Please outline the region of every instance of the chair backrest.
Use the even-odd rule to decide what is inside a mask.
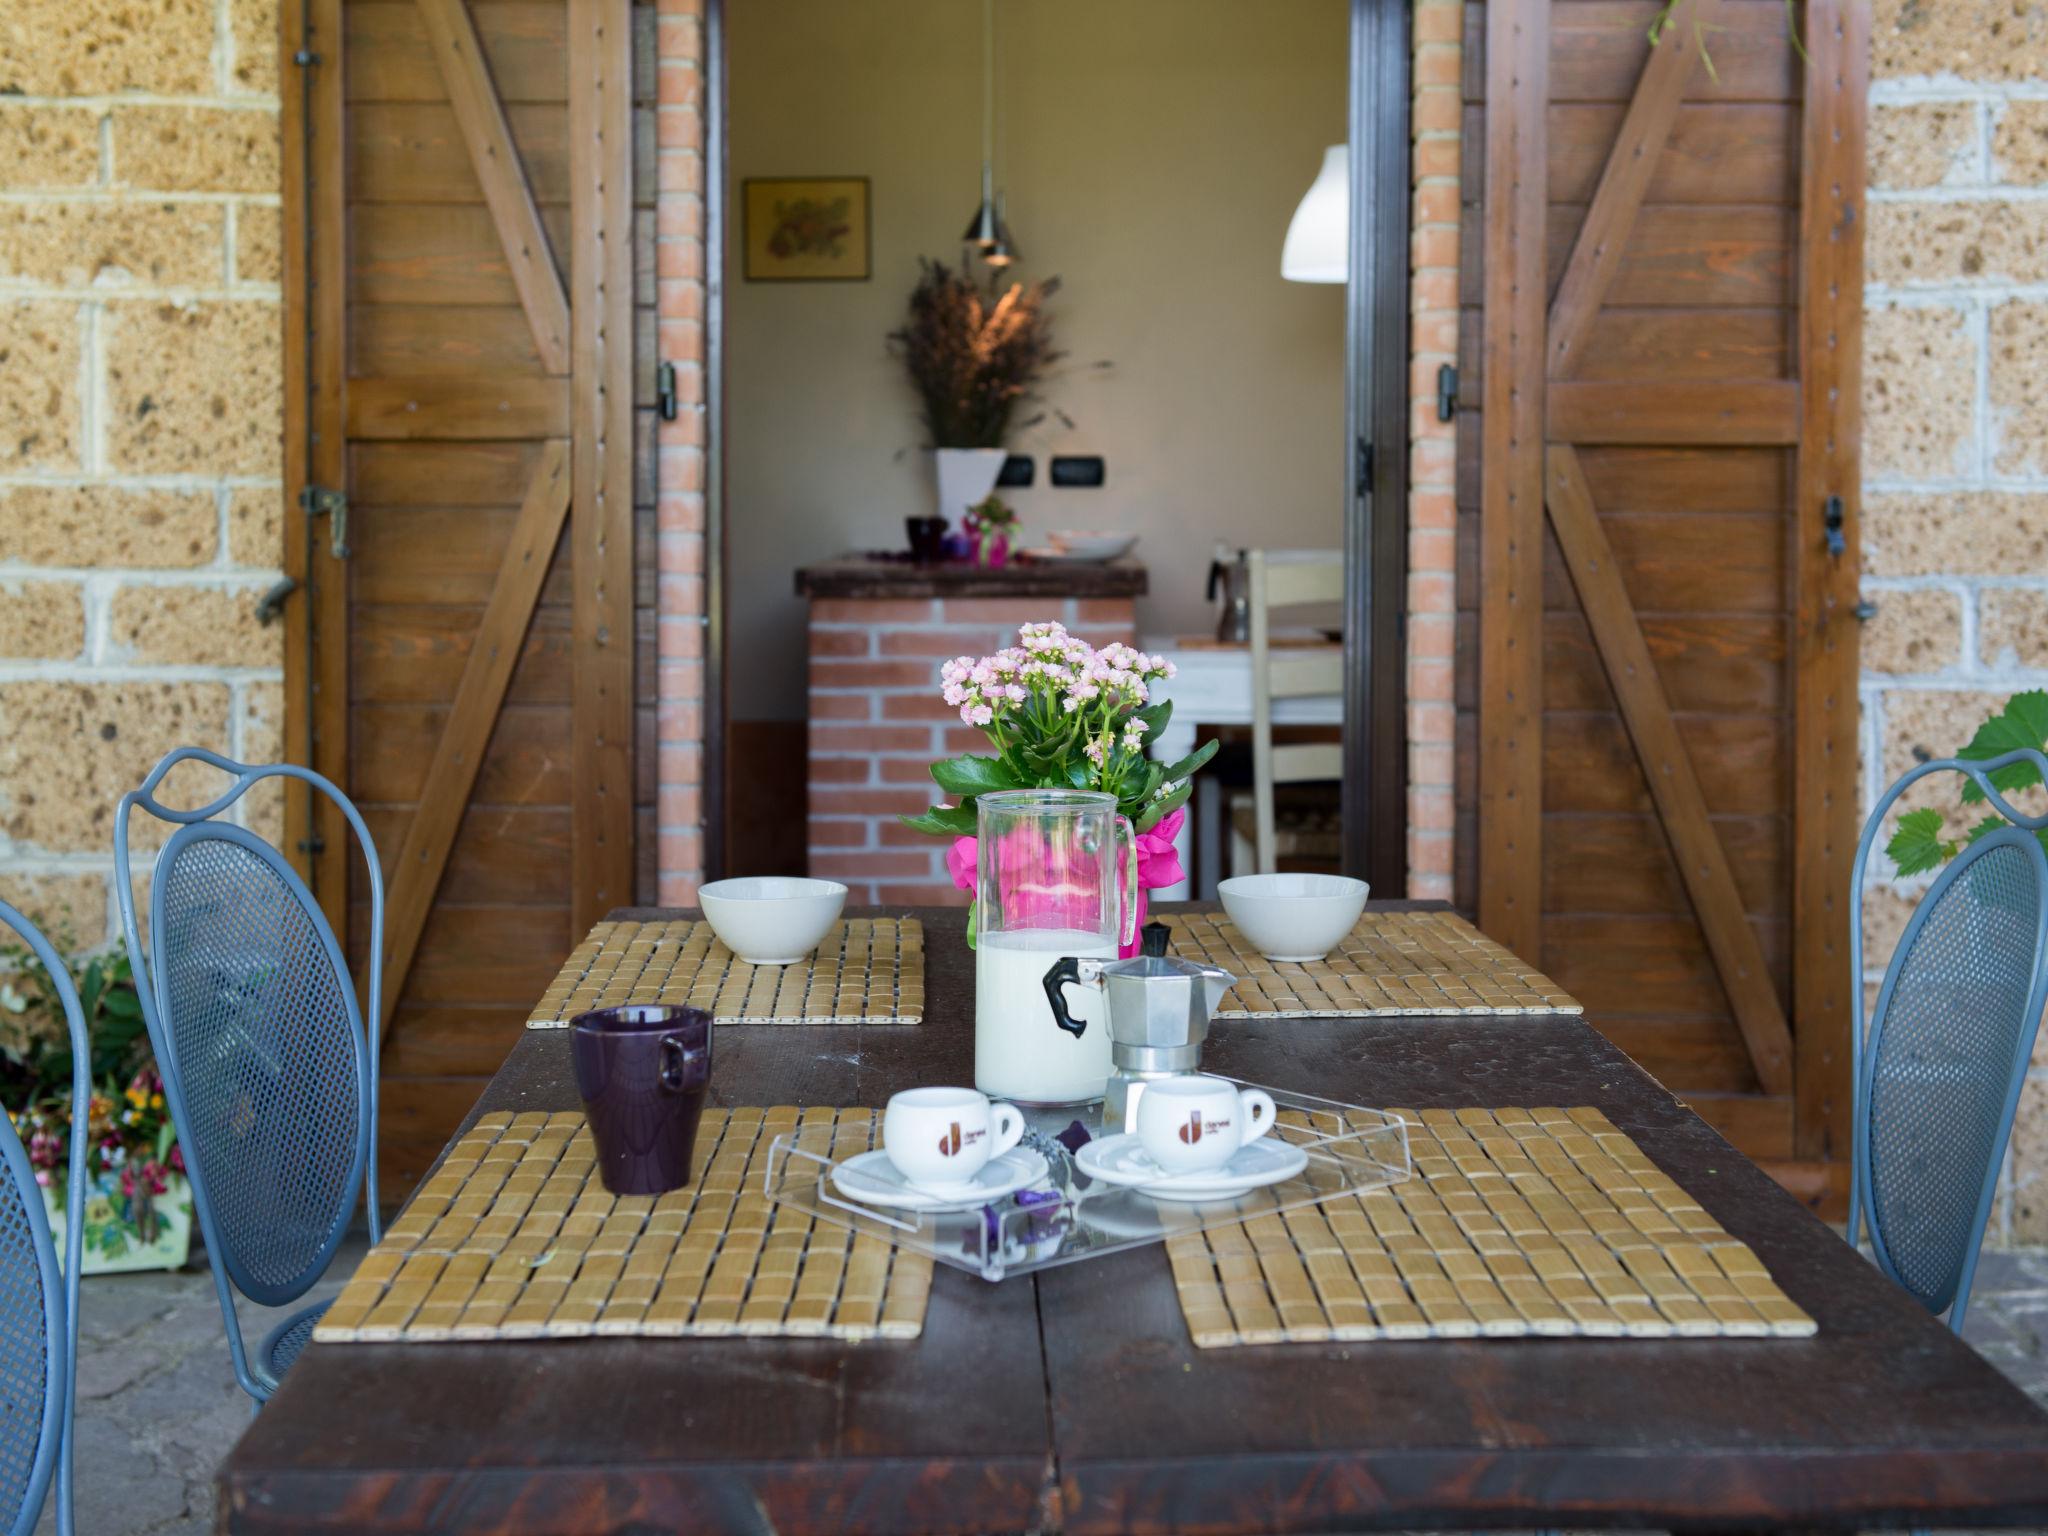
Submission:
[[[1989,776],[2000,768],[2031,757],[2046,771],[2048,760],[2023,750],[1979,765],[1944,759],[1913,770],[1882,798],[1866,826],[1854,869],[1856,906],[1853,912],[1855,1129],[1850,1238],[1867,1219],[1876,1258],[1885,1272],[1926,1308],[1961,1328],[1977,1257],[2048,988],[2048,858],[2037,835],[2048,819],[2023,817],[2000,797]],[[1974,779],[2012,824],[1989,833],[1964,848],[1933,882],[1901,935],[1865,1030],[1861,978],[1861,897],[1867,855],[1887,811],[1909,784],[1938,771],[1961,771]]]
[[[42,964],[64,1012],[71,1046],[73,1119],[65,1194],[65,1253],[60,1266],[36,1174],[12,1121],[0,1121],[0,1286],[0,1514],[13,1536],[26,1536],[37,1527],[53,1475],[58,1489],[56,1524],[62,1536],[72,1531],[72,1440],[78,1304],[89,1137],[82,1112],[90,1098],[90,1048],[81,1005],[67,968],[47,939],[12,906],[0,901],[0,926],[14,931]]]
[[[1345,572],[1343,550],[1272,551],[1255,549],[1246,551],[1249,644],[1253,692],[1252,748],[1254,783],[1255,851],[1258,873],[1273,873],[1277,862],[1274,789],[1277,784],[1326,781],[1343,777],[1342,747],[1337,743],[1274,744],[1271,707],[1276,699],[1338,695],[1343,690],[1343,658],[1335,645],[1296,649],[1272,644],[1272,615],[1278,609],[1342,602]]]
[[[373,1241],[378,1232],[375,1166],[379,976],[370,965],[368,1027],[341,946],[312,893],[279,851],[244,827],[216,819],[256,783],[271,777],[299,778],[330,796],[353,826],[364,853],[372,912],[370,955],[382,954],[382,880],[374,846],[354,807],[325,778],[292,765],[250,767],[189,747],[172,752],[120,806],[116,828],[117,878],[125,935],[215,1275],[238,1379],[260,1401],[269,1388],[249,1367],[227,1282],[258,1303],[276,1307],[298,1299],[324,1274],[365,1189]],[[127,838],[131,810],[139,808],[177,826],[156,857],[151,878],[148,957],[146,964],[133,902]],[[228,792],[196,811],[168,811],[154,795],[169,768],[192,757],[234,777]]]

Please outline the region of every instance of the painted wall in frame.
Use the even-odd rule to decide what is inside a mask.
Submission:
[[[743,181],[744,275],[748,281],[866,281],[871,274],[870,184],[867,177],[813,177],[809,178],[751,178]]]

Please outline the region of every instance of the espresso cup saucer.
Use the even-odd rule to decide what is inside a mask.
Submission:
[[[1228,1199],[1299,1174],[1307,1165],[1307,1155],[1300,1147],[1265,1136],[1239,1148],[1226,1163],[1216,1168],[1175,1175],[1163,1173],[1134,1132],[1093,1139],[1074,1155],[1079,1171],[1105,1183],[1136,1188],[1139,1192],[1161,1200],[1204,1201]]]
[[[1017,1192],[1046,1177],[1050,1166],[1042,1154],[1019,1145],[989,1160],[971,1181],[940,1191],[910,1183],[881,1148],[855,1156],[832,1168],[831,1180],[839,1194],[866,1205],[896,1209],[936,1212],[974,1209]]]

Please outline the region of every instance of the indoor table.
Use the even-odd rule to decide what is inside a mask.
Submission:
[[[940,1265],[916,1340],[662,1339],[309,1346],[221,1468],[221,1529],[234,1532],[475,1532],[778,1531],[792,1536],[925,1531],[1260,1532],[1489,1527],[1767,1528],[2048,1524],[2048,1416],[1578,1016],[1219,1020],[1203,1064],[1225,1074],[1360,1103],[1404,1106],[1595,1105],[1758,1256],[1819,1329],[1811,1339],[1480,1339],[1195,1349],[1181,1315],[1164,1249],[1153,1245],[993,1284]],[[715,1046],[714,1103],[876,1106],[911,1084],[971,1082],[973,969],[959,909],[925,909],[928,1013],[913,1026],[721,1025]],[[472,1112],[577,1109],[566,1031],[528,1031]]]

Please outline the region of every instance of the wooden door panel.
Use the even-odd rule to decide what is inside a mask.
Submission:
[[[1710,815],[1782,815],[1786,807],[1784,781],[1791,767],[1791,730],[1784,718],[1699,715],[1678,717],[1678,731],[1696,768]],[[1566,814],[1597,811],[1654,813],[1638,757],[1618,713],[1555,713],[1553,726],[1543,731],[1541,791],[1545,810]]]
[[[652,367],[634,356],[653,336],[634,306],[653,303],[652,217],[635,226],[635,197],[651,207],[653,7],[624,0],[337,0],[345,82],[308,131],[345,149],[326,170],[330,217],[314,254],[320,291],[344,295],[336,411],[344,431],[352,551],[346,609],[317,643],[346,656],[345,708],[314,752],[359,800],[382,852],[389,883],[385,953],[366,955],[367,893],[352,891],[348,941],[360,964],[384,971],[385,1119],[381,1160],[397,1195],[447,1137],[593,911],[634,899],[653,786],[654,575],[651,453],[635,395],[651,396]]]
[[[348,8],[347,44],[352,57],[346,92],[351,103],[391,102],[441,104],[447,101],[446,86],[418,8],[411,0],[373,0]],[[560,0],[476,0],[470,9],[497,94],[507,104],[567,102],[567,12]]]
[[[1624,102],[1630,98],[1649,54],[1648,30],[1662,7],[1653,0],[1585,0],[1557,10],[1552,35],[1550,98],[1553,102]],[[1711,45],[1715,64],[1715,100],[1796,103],[1801,93],[1797,56],[1784,45],[1785,12],[1782,0],[1734,0],[1725,4]]]
[[[1782,713],[1787,704],[1786,643],[1782,615],[1643,616],[1644,633],[1675,710],[1772,716]],[[1612,712],[1617,706],[1597,645],[1581,614],[1568,610],[1545,614],[1546,709]]]
[[[1653,815],[1593,813],[1552,819],[1559,847],[1545,865],[1543,890],[1546,911],[1687,915],[1691,906],[1661,825]],[[1788,858],[1789,830],[1781,816],[1716,816],[1712,822],[1727,857],[1746,910],[1760,917],[1789,917],[1791,903]]]
[[[1828,496],[1854,500],[1854,344],[1859,319],[1862,26],[1847,0],[1809,0],[1802,23],[1810,61],[1791,42],[1782,9],[1745,0],[1685,0],[1654,47],[1646,34],[1658,7],[1593,0],[1486,6],[1483,66],[1467,75],[1467,311],[1460,351],[1476,371],[1461,383],[1460,549],[1478,575],[1459,584],[1480,661],[1477,686],[1460,679],[1459,708],[1474,709],[1476,893],[1484,926],[1529,948],[1648,1069],[1711,1102],[1714,1122],[1771,1161],[1840,1155],[1842,1129],[1839,914],[1847,909],[1834,850],[1854,839],[1854,559],[1829,553],[1820,522]],[[1716,55],[1712,73],[1697,58],[1702,36]]]

